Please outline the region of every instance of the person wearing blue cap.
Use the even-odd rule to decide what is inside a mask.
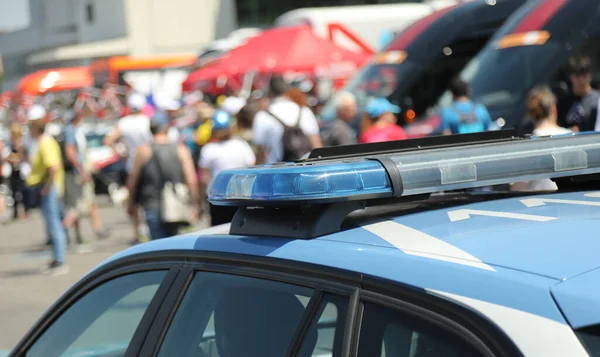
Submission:
[[[139,147],[136,153],[133,168],[128,179],[129,199],[128,213],[132,216],[136,214],[138,204],[144,208],[146,222],[153,240],[177,235],[181,227],[192,222],[180,221],[168,221],[164,214],[165,201],[164,188],[172,186],[174,194],[178,187],[187,187],[191,201],[191,217],[185,220],[195,221],[199,212],[197,179],[191,154],[187,147],[170,142],[168,135],[169,125],[168,117],[161,113],[156,113],[150,121],[150,129],[153,138],[151,144],[145,144]]]
[[[203,146],[200,155],[199,167],[201,168],[201,183],[204,189],[208,189],[213,180],[220,171],[254,165],[256,161],[255,155],[249,144],[245,140],[232,136],[232,123],[231,116],[226,112],[217,110],[212,117],[213,124],[212,131],[212,141]],[[230,222],[236,210],[235,207],[215,206],[210,204],[211,224],[213,226]]]
[[[398,106],[391,104],[386,98],[380,97],[369,100],[364,111],[367,117],[367,128],[360,136],[359,141],[362,143],[367,143],[391,141],[402,140],[407,139],[407,135],[401,127],[397,125],[397,119],[395,115],[400,112],[400,108]]]

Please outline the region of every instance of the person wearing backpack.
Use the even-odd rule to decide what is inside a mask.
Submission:
[[[309,108],[300,106],[293,101],[286,94],[288,86],[281,76],[274,75],[269,82],[269,94],[271,102],[268,108],[257,113],[254,119],[252,129],[254,144],[258,147],[257,163],[265,163],[286,162],[297,160],[308,154],[311,150],[322,146],[317,119]]]
[[[168,137],[169,123],[168,119],[163,113],[156,113],[150,121],[150,130],[153,136],[151,144],[142,144],[136,151],[133,167],[128,179],[129,196],[135,198],[129,201],[128,210],[128,215],[135,215],[138,203],[144,210],[146,220],[152,240],[170,237],[178,234],[180,228],[198,220],[199,202],[197,179],[191,154],[188,148],[183,145],[170,142]]]
[[[485,106],[474,102],[470,99],[470,89],[467,83],[459,78],[454,78],[450,84],[450,90],[453,96],[453,104],[443,109],[441,113],[441,130],[444,135],[474,133],[488,130],[491,125],[491,117]]]

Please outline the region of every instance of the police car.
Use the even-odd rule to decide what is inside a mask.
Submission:
[[[52,307],[17,346],[10,357],[94,356],[229,357],[338,356],[342,357],[489,356],[600,356],[600,192],[581,190],[598,184],[600,169],[600,134],[519,138],[506,131],[314,150],[306,161],[221,172],[215,180],[209,196],[212,203],[239,207],[232,224],[177,238],[155,241],[128,249],[107,260],[79,282]],[[560,192],[538,195],[489,192],[480,188],[553,177]]]

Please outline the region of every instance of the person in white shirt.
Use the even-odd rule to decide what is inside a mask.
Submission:
[[[527,111],[534,124],[533,136],[547,136],[560,135],[572,133],[572,131],[562,127],[557,124],[557,117],[556,98],[550,89],[543,87],[537,87],[530,92],[527,98]],[[521,182],[513,184],[511,188],[514,191],[554,191],[558,189],[556,184],[551,179],[541,179],[527,182]]]
[[[118,154],[126,159],[126,172],[128,177],[133,168],[137,150],[142,145],[152,142],[152,136],[150,130],[150,118],[141,112],[147,104],[145,96],[138,93],[133,93],[128,97],[127,104],[132,113],[120,119],[118,123],[110,134],[105,137],[104,141],[105,145],[110,147]],[[136,240],[141,240],[140,225],[141,221],[136,209],[131,216],[133,221]],[[117,149],[117,140],[123,139],[127,147],[127,151],[124,153]],[[135,197],[130,197],[130,200],[135,200]]]
[[[214,140],[204,145],[200,153],[199,167],[201,168],[201,183],[208,191],[217,174],[223,170],[239,168],[255,165],[256,159],[255,155],[249,144],[241,138],[233,137],[231,127],[231,117],[228,113],[218,110],[213,116],[213,120],[212,135]],[[210,204],[211,224],[213,226],[230,222],[237,209],[231,207],[215,206]]]
[[[252,130],[253,138],[253,143],[258,147],[258,162],[273,163],[282,161],[283,157],[282,134],[283,136],[284,127],[278,120],[268,113],[269,112],[276,116],[284,123],[289,126],[293,126],[298,125],[310,141],[312,148],[317,148],[322,146],[317,119],[312,111],[307,107],[300,107],[284,94],[287,92],[288,86],[281,76],[273,76],[269,83],[270,96],[272,99],[267,111],[259,111],[254,118]]]
[[[151,141],[152,137],[150,131],[150,118],[141,112],[147,103],[146,99],[142,94],[134,93],[129,96],[127,101],[131,114],[121,118],[110,134],[105,137],[104,141],[105,145],[109,146],[117,153],[126,158],[126,170],[128,174],[133,167],[136,151],[138,147]],[[116,146],[117,142],[121,137],[124,140],[127,147],[127,152],[125,153],[119,151]]]

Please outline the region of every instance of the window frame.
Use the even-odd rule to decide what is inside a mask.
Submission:
[[[361,294],[361,310],[364,314],[364,303],[370,303],[411,316],[417,319],[432,325],[446,332],[450,335],[454,335],[473,347],[480,352],[482,356],[489,357],[497,356],[491,350],[470,331],[461,325],[448,318],[416,305],[384,295],[364,290]],[[356,350],[356,356],[358,353],[358,344]],[[358,331],[359,335],[360,340],[360,331]]]
[[[525,357],[508,335],[486,316],[466,306],[444,297],[440,297],[429,293],[423,289],[389,281],[381,278],[367,277],[359,300],[361,315],[361,320],[365,301],[370,302],[394,309],[434,324],[438,327],[458,336],[479,350],[485,355],[499,357],[503,356],[520,357]],[[354,344],[353,357],[358,355],[358,344]],[[360,335],[360,330],[356,331]]]
[[[357,357],[364,302],[369,301],[414,315],[418,310],[417,318],[427,319],[452,332],[459,328],[466,342],[483,346],[491,351],[493,356],[523,356],[514,343],[496,324],[485,316],[468,307],[445,298],[433,295],[422,289],[401,283],[350,271],[313,264],[276,258],[230,253],[190,250],[167,251],[142,253],[122,258],[105,265],[76,284],[55,303],[17,345],[9,357],[21,357],[45,330],[69,307],[88,292],[106,281],[128,274],[156,270],[169,270],[152,300],[132,338],[124,357],[157,356],[172,321],[196,273],[204,271],[250,277],[309,287],[315,290],[310,302],[319,295],[311,308],[310,303],[285,357],[291,357],[301,346],[305,332],[312,321],[325,293],[330,293],[349,297],[341,357]]]
[[[205,272],[226,274],[273,281],[310,288],[314,290],[297,330],[287,351],[285,356],[294,356],[301,347],[305,335],[312,321],[315,317],[325,293],[331,293],[349,298],[348,314],[345,324],[344,341],[350,340],[355,320],[354,307],[358,302],[360,285],[353,283],[341,283],[330,280],[324,280],[319,277],[306,275],[299,273],[292,273],[282,268],[289,262],[277,259],[268,259],[265,266],[247,266],[242,262],[258,263],[259,257],[252,257],[219,253],[214,254],[208,253],[209,256],[188,262],[177,278],[181,283],[181,288],[174,304],[169,307],[165,305],[148,334],[148,340],[155,342],[144,345],[140,351],[140,356],[157,356],[163,343],[172,322],[194,278],[195,274]],[[342,356],[349,356],[350,345],[343,343]],[[268,267],[279,269],[277,270],[267,270]],[[276,264],[275,261],[279,261],[282,265]]]
[[[110,263],[85,277],[75,284],[52,305],[26,334],[9,355],[9,357],[23,357],[33,345],[59,317],[75,303],[87,295],[88,293],[111,280],[128,275],[153,271],[165,271],[166,274],[143,315],[133,335],[125,354],[126,357],[137,356],[154,321],[156,315],[164,304],[181,266],[181,262],[165,261],[147,261],[142,260],[138,261],[134,260],[125,265]]]
[[[313,264],[276,258],[231,253],[200,251],[170,251],[162,253],[174,259],[184,259],[187,263],[177,278],[182,284],[175,303],[170,308],[165,305],[160,313],[165,318],[161,324],[156,320],[149,334],[151,343],[145,344],[139,355],[156,357],[172,321],[196,273],[205,271],[263,279],[309,287],[315,290],[311,302],[319,292],[321,297],[313,305],[317,309],[324,293],[330,293],[349,297],[348,312],[346,322],[341,357],[357,357],[364,302],[369,300],[415,315],[415,311],[419,311],[416,318],[426,318],[452,333],[459,326],[464,341],[479,349],[483,346],[491,352],[488,356],[505,357],[524,357],[510,338],[490,319],[470,308],[444,298],[427,293],[425,290],[397,282],[340,269]],[[304,317],[286,357],[291,357],[301,346],[303,335],[316,312],[310,310]]]

